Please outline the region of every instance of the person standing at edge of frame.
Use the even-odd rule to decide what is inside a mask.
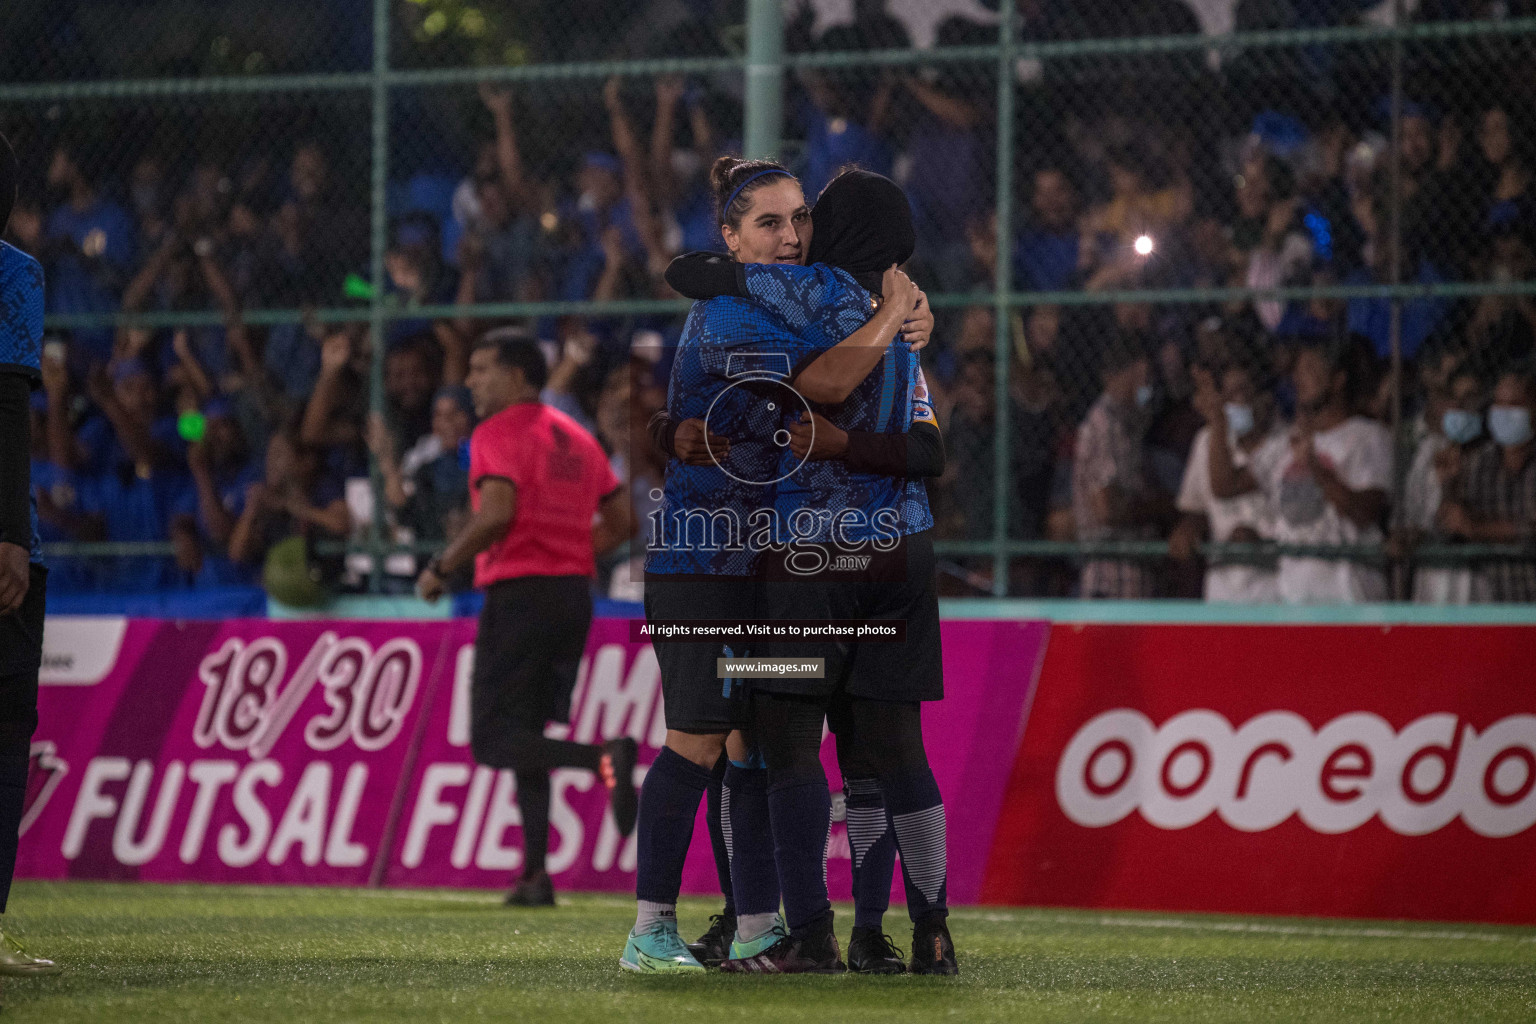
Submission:
[[[620,833],[627,838],[635,827],[639,795],[632,780],[638,753],[636,740],[620,736],[598,746],[546,738],[546,723],[568,720],[571,697],[592,616],[591,581],[595,573],[595,553],[612,549],[630,535],[633,515],[625,487],[615,476],[599,443],[571,418],[538,400],[548,372],[541,350],[532,339],[516,336],[481,340],[472,351],[467,382],[480,423],[471,435],[469,479],[473,516],[456,538],[422,571],[416,593],[431,603],[445,592],[445,579],[474,558],[475,585],[486,592],[477,632],[471,692],[471,747],[477,763],[514,772],[524,838],[524,873],[505,901],[514,906],[554,906],[554,893],[547,867],[551,771],[560,767],[584,768],[600,774]]]
[[[28,778],[31,737],[36,728],[47,578],[30,481],[30,392],[41,385],[40,349],[44,320],[43,271],[37,260],[0,240],[0,437],[10,439],[0,445],[0,915],[5,911],[15,867]],[[60,969],[54,962],[29,955],[14,938],[0,916],[0,976],[27,976],[53,973]],[[8,141],[0,135],[0,235],[7,226],[17,193],[17,162]]]

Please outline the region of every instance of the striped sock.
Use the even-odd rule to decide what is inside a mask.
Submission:
[[[730,864],[731,830],[729,816],[729,796],[724,784],[725,774],[730,763],[723,753],[712,771],[707,791],[706,820],[709,830],[718,879],[724,898],[723,916],[734,917],[736,912],[732,885]]]
[[[852,893],[855,904],[855,928],[880,928],[889,903],[896,852],[895,837],[888,823],[883,794],[876,778],[845,778],[846,822],[852,857]]]
[[[930,769],[925,766],[921,771],[908,773],[883,780],[886,803],[901,856],[909,913],[914,921],[937,911],[947,911],[947,875],[946,818],[941,796]]]

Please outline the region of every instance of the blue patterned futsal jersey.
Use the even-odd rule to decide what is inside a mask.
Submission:
[[[0,372],[23,373],[35,389],[41,382],[40,346],[43,331],[44,305],[43,269],[33,257],[0,240]],[[42,564],[42,553],[34,494],[31,500],[31,562]]]
[[[802,464],[785,448],[781,453],[781,480],[777,485],[776,506],[787,533],[778,539],[823,542],[855,542],[923,532],[934,525],[922,480],[855,472],[839,460],[813,460]],[[778,314],[797,335],[791,355],[794,373],[868,323],[874,308],[873,297],[846,272],[823,265],[752,264],[744,267],[747,288],[753,298]],[[842,429],[896,434],[908,432],[915,420],[935,423],[916,353],[894,338],[879,363],[840,405],[816,409]]]
[[[675,354],[668,392],[668,415],[675,424],[694,418],[705,419],[710,432],[730,439],[729,454],[714,465],[690,466],[675,458],[668,463],[661,505],[650,517],[646,573],[743,577],[756,573],[758,555],[771,539],[775,488],[779,475],[783,433],[798,399],[787,384],[792,363],[802,344],[777,315],[750,300],[724,296],[693,304]]]

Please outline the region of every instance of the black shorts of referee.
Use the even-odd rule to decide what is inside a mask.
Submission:
[[[932,537],[928,531],[903,536],[893,548],[884,552],[867,545],[857,552],[833,544],[795,545],[765,555],[764,594],[766,617],[772,620],[894,620],[904,623],[905,634],[902,642],[821,640],[772,642],[753,655],[824,659],[824,678],[755,678],[751,685],[756,692],[829,698],[836,695],[888,701],[934,701],[943,699],[942,653]],[[869,563],[855,568],[838,568],[852,564],[867,554]]]
[[[585,576],[526,576],[496,581],[487,587],[476,633],[471,706],[471,747],[478,762],[500,767],[517,764],[518,752],[506,749],[510,739],[525,731],[541,732],[547,722],[568,722],[572,695],[592,618],[591,580]]]
[[[687,641],[652,637],[660,671],[667,729],[704,735],[730,732],[746,724],[748,713],[746,694],[738,681],[718,677],[717,658],[747,656],[750,652],[743,643],[727,641]],[[731,622],[763,618],[761,582],[754,577],[735,577],[657,574],[645,574],[644,605],[647,622],[715,620]]]

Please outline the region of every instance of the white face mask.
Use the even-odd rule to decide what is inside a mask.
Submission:
[[[1506,447],[1517,447],[1531,440],[1533,435],[1529,409],[1521,406],[1493,405],[1488,412],[1488,425],[1490,434],[1495,442]]]
[[[1234,438],[1240,438],[1247,435],[1254,429],[1255,421],[1252,408],[1247,405],[1229,402],[1224,405],[1224,413],[1229,434]]]

